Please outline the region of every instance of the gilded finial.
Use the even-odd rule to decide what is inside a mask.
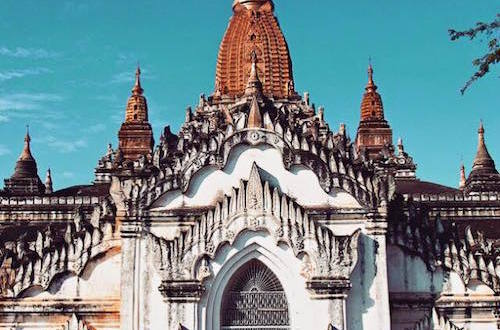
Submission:
[[[466,184],[466,176],[464,163],[462,161],[460,168],[460,174],[459,189],[461,189],[465,188]]]
[[[135,75],[136,77],[135,83],[132,92],[135,95],[142,95],[143,91],[140,80],[141,71],[139,63],[138,63]]]
[[[376,89],[377,87],[375,85],[373,78],[373,74],[374,70],[373,69],[371,57],[369,58],[368,75],[368,83],[366,89]]]
[[[29,125],[26,125],[26,131],[25,142],[29,143],[31,140],[29,132]]]

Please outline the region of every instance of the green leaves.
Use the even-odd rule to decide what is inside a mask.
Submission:
[[[477,69],[475,73],[471,77],[460,91],[462,96],[470,85],[487,74],[490,70],[490,66],[500,62],[500,46],[499,42],[500,34],[500,13],[498,13],[494,21],[490,23],[477,22],[474,28],[462,31],[457,31],[453,29],[448,30],[451,41],[456,41],[464,37],[468,37],[471,41],[479,35],[483,35],[491,39],[488,42],[488,52],[480,58],[474,59],[472,63]]]

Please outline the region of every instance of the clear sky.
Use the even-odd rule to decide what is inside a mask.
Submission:
[[[200,93],[210,94],[213,90],[217,51],[231,13],[231,0],[144,0],[140,1],[110,0],[51,1],[47,0],[2,0],[0,18],[0,178],[10,177],[22,147],[25,125],[29,124],[33,141],[32,148],[43,181],[47,167],[51,167],[56,189],[71,185],[89,183],[93,178],[93,170],[109,141],[116,147],[117,134],[133,82],[136,63],[140,61],[143,72],[143,84],[157,141],[163,125],[171,125],[176,132],[183,120],[186,106],[196,104]],[[406,149],[416,160],[419,178],[453,186],[457,186],[461,159],[470,171],[476,149],[478,120],[484,119],[489,151],[500,166],[500,68],[495,68],[488,76],[472,86],[464,97],[458,91],[473,71],[471,60],[486,51],[486,42],[448,41],[447,28],[469,28],[478,20],[491,21],[500,10],[500,2],[496,0],[427,0],[419,1],[397,0],[374,1],[296,0],[275,0],[276,12],[290,47],[297,91],[309,91],[314,104],[325,106],[326,118],[335,131],[341,123],[346,123],[351,137],[355,137],[361,99],[365,84],[368,58],[373,57],[375,79],[383,98],[387,118],[392,126],[395,139],[403,136]]]

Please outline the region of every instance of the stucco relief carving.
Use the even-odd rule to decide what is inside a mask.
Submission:
[[[449,271],[453,271],[460,275],[466,285],[472,280],[477,280],[485,284],[496,292],[500,292],[500,240],[487,240],[481,232],[473,232],[470,226],[460,233],[455,223],[443,223],[438,215],[431,219],[428,210],[416,203],[410,201],[405,205],[401,197],[390,203],[389,232],[388,238],[389,242],[402,248],[406,251],[421,256],[430,271],[438,267],[442,267]],[[405,206],[408,212],[404,212]]]
[[[73,314],[63,327],[63,330],[95,330],[95,329],[79,318],[76,314]]]
[[[232,245],[239,235],[247,231],[264,231],[276,239],[276,244],[281,243],[287,244],[292,250],[295,256],[305,261],[304,274],[310,278],[314,277],[348,279],[357,261],[357,250],[359,231],[350,236],[335,236],[328,228],[321,226],[310,220],[306,211],[286,195],[279,192],[277,188],[271,189],[269,182],[262,182],[257,167],[254,163],[248,182],[241,181],[238,188],[233,188],[231,195],[227,196],[212,209],[208,211],[189,229],[173,240],[167,240],[147,233],[148,243],[154,253],[156,263],[164,280],[187,281],[208,274],[205,261],[216,258],[217,250],[224,244]]]
[[[426,316],[421,320],[420,320],[409,330],[421,330],[437,328],[437,329],[458,330],[462,330],[463,328],[457,326],[447,318],[444,316],[439,314],[437,310],[433,308],[430,314]]]
[[[78,275],[83,271],[89,260],[107,251],[118,244],[113,239],[113,229],[114,211],[109,201],[105,200],[93,208],[91,212],[84,213],[80,208],[75,211],[73,222],[66,225],[47,225],[43,228],[33,227],[23,227],[21,233],[16,229],[12,238],[3,242],[0,251],[0,288],[2,296],[15,297],[30,287],[38,286],[45,290],[49,287],[53,279],[58,275],[69,272]],[[3,235],[10,235],[4,231]]]
[[[139,205],[148,207],[164,193],[176,189],[187,190],[194,175],[209,165],[221,170],[226,166],[231,151],[237,146],[243,144],[254,146],[265,144],[273,147],[281,152],[285,168],[289,169],[293,165],[306,166],[316,174],[322,188],[327,192],[335,188],[340,188],[352,195],[365,207],[372,208],[390,200],[392,196],[391,181],[393,177],[386,173],[378,172],[368,159],[362,157],[357,153],[354,145],[346,135],[345,131],[333,133],[323,119],[315,115],[303,101],[298,100],[279,103],[269,100],[261,100],[262,117],[266,119],[265,128],[250,128],[247,123],[250,100],[243,99],[229,106],[225,104],[210,104],[206,101],[201,104],[195,112],[191,113],[181,129],[179,136],[172,134],[167,127],[154,153],[151,162],[147,161],[132,168],[122,168],[123,172],[133,178],[129,184],[137,187],[138,195],[133,195],[131,189],[123,189],[124,196],[116,196],[129,202],[128,206],[137,209]],[[216,129],[209,129],[210,124]]]

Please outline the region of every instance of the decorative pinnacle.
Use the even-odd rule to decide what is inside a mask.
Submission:
[[[368,83],[366,87],[366,89],[367,91],[372,90],[376,90],[377,88],[377,87],[374,82],[373,77],[373,71],[374,73],[373,67],[371,63],[371,58],[370,61],[368,69]]]
[[[248,128],[261,128],[262,126],[262,116],[260,112],[260,108],[258,103],[257,98],[254,94],[253,96],[249,114],[248,119]]]
[[[484,133],[485,135],[485,131],[484,126],[481,120],[478,132],[478,147],[471,173],[477,170],[484,172],[497,173],[494,162],[486,147]]]
[[[46,174],[45,186],[46,190],[45,189],[45,193],[50,194],[53,192],[53,183],[51,175],[51,170],[49,167]]]
[[[485,139],[484,137],[485,131],[484,127],[483,122],[484,121],[480,120],[480,125],[478,131],[478,149],[482,151],[481,149],[486,149],[485,143]]]
[[[270,2],[272,5],[272,1],[270,0],[235,0],[233,4],[233,8],[238,4],[240,4],[244,6],[248,9],[256,10],[261,6],[266,3]]]
[[[402,156],[404,153],[404,147],[403,140],[400,136],[398,139],[398,145],[397,143],[398,150],[398,154]]]
[[[31,152],[30,147],[31,138],[29,132],[29,125],[26,125],[26,134],[24,139],[25,145],[24,143],[24,147],[19,159],[22,160],[26,160],[33,159]]]
[[[139,64],[138,64],[135,75],[136,77],[135,83],[132,91],[133,95],[142,95],[144,90],[142,89],[140,80],[141,70]]]
[[[462,162],[460,169],[460,174],[459,189],[461,189],[465,188],[466,184],[466,178],[465,167],[463,163]]]
[[[480,120],[480,126],[478,130],[480,140],[481,139],[484,143],[484,135],[485,131],[484,127],[483,122],[484,121]]]
[[[29,133],[29,125],[26,125],[26,135],[24,141],[28,143],[29,144],[31,140]]]
[[[251,60],[252,62],[250,74],[245,91],[245,95],[261,95],[262,93],[262,84],[258,75],[257,64],[257,55],[254,49],[251,53]]]

